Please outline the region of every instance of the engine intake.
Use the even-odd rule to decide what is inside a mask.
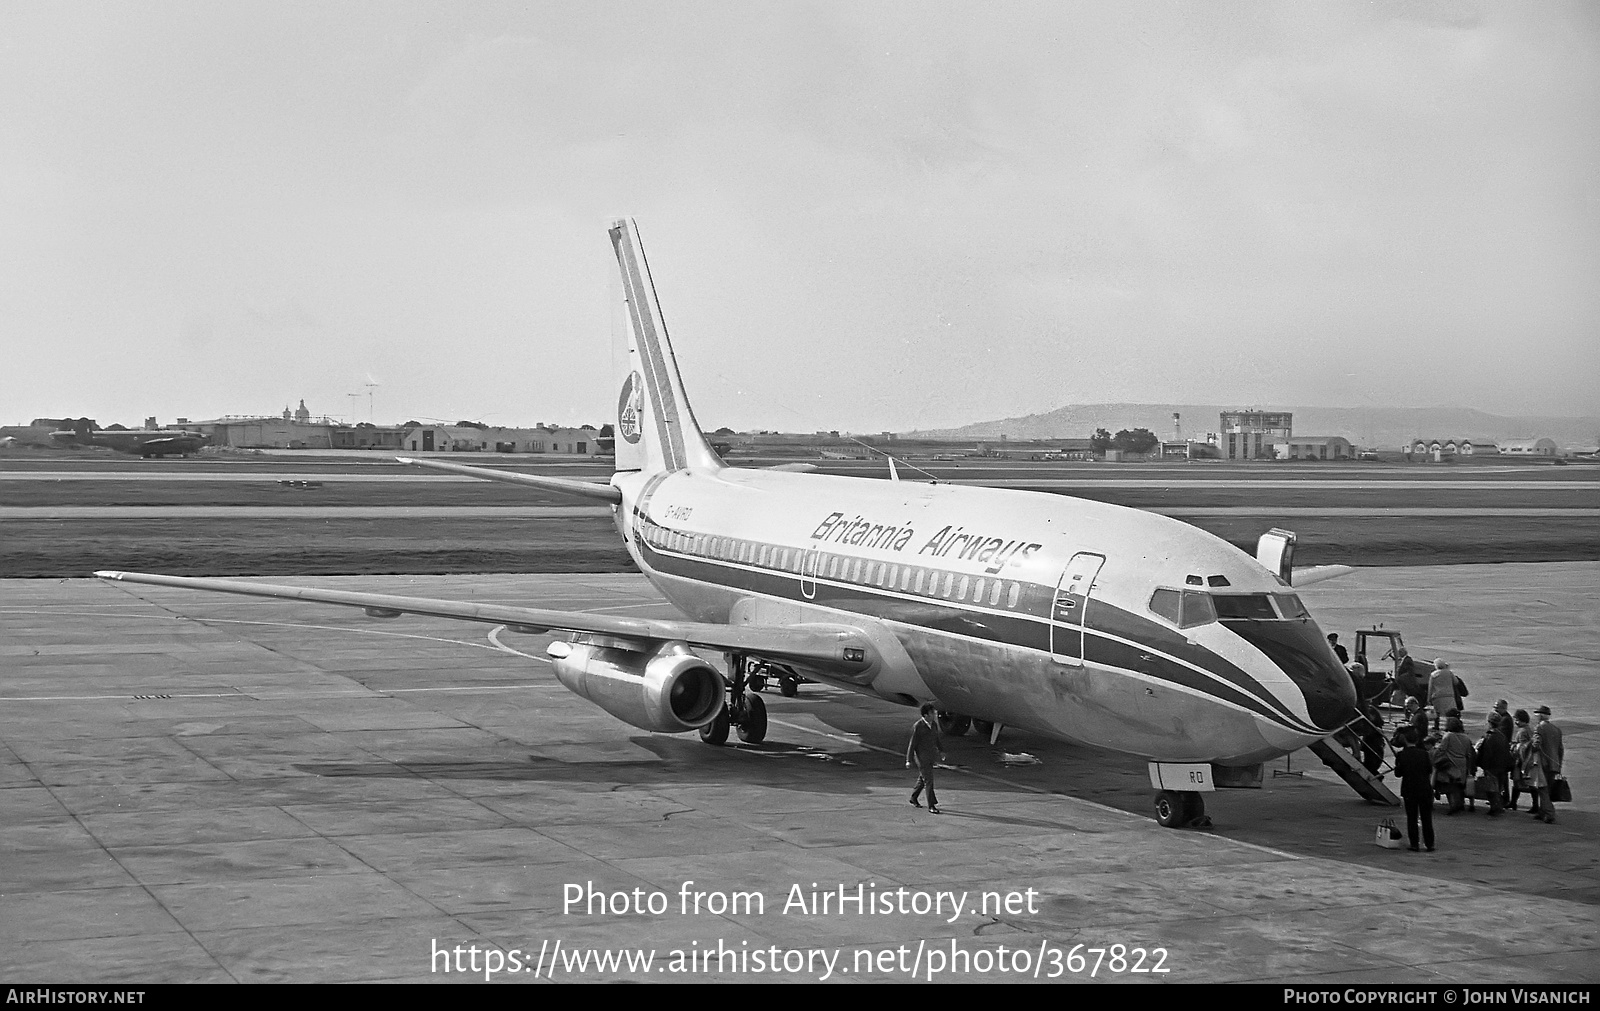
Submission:
[[[591,643],[557,641],[546,648],[557,678],[571,691],[631,725],[646,730],[673,733],[693,731],[712,722],[724,706],[726,690],[722,675],[680,641],[668,642],[649,652]]]

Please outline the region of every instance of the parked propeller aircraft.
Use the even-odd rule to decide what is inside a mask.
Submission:
[[[634,223],[617,220],[610,230],[627,304],[627,356],[616,408],[616,471],[606,485],[402,457],[401,462],[610,503],[618,531],[639,569],[688,620],[663,620],[139,573],[100,572],[100,578],[359,607],[374,618],[416,614],[502,624],[522,633],[563,633],[547,650],[563,685],[636,728],[699,734],[719,745],[734,727],[745,741],[762,741],[768,724],[762,698],[748,688],[757,665],[912,706],[932,700],[958,732],[974,720],[997,736],[1002,725],[1148,759],[1159,821],[1171,826],[1204,822],[1204,791],[1261,785],[1263,762],[1322,740],[1355,716],[1353,684],[1290,583],[1350,572],[1346,566],[1292,572],[1293,534],[1276,530],[1263,537],[1255,559],[1212,534],[1167,517],[1106,503],[1044,493],[729,467],[712,451],[689,405]],[[694,650],[725,653],[725,675]]]
[[[106,446],[117,451],[149,458],[172,455],[185,456],[199,452],[210,439],[206,436],[195,432],[156,430],[103,430],[85,431],[63,430],[50,433],[57,443]]]

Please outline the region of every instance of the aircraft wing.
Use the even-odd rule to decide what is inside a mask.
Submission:
[[[863,672],[876,667],[877,652],[861,629],[848,625],[814,624],[792,626],[728,625],[553,610],[228,580],[100,570],[94,575],[102,579],[362,608],[369,616],[386,618],[412,614],[505,625],[517,631],[532,634],[559,631],[598,634],[645,643],[676,641],[719,651],[734,651],[860,680]]]
[[[487,468],[476,467],[431,460],[402,457],[395,457],[400,463],[459,474],[476,478],[524,485],[547,491],[600,500],[616,505],[622,502],[622,492],[612,485]]]

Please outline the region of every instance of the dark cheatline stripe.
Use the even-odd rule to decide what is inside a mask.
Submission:
[[[845,611],[992,642],[1050,652],[1048,620],[1040,615],[1008,615],[963,608],[941,601],[907,601],[864,585],[835,585],[818,578],[815,603]],[[1262,689],[1243,672],[1215,656],[1184,644],[1185,659],[1226,680],[1222,683],[1166,657],[1149,655],[1140,647],[1106,638],[1092,624],[1089,630],[1088,661],[1144,674],[1238,706],[1296,732],[1318,731],[1287,711],[1278,699],[1261,695]],[[801,600],[798,574],[784,571],[746,568],[739,564],[658,551],[644,536],[635,537],[649,567],[666,574],[733,589],[786,599]],[[1113,615],[1143,621],[1102,601],[1095,601],[1097,621]],[[1168,630],[1148,623],[1163,633]]]
[[[686,466],[686,456],[677,419],[678,410],[653,320],[653,312],[645,301],[651,297],[643,282],[633,243],[623,241],[624,228],[618,227],[611,232],[628,296],[629,305],[649,385],[659,443],[668,469],[677,470]]]

